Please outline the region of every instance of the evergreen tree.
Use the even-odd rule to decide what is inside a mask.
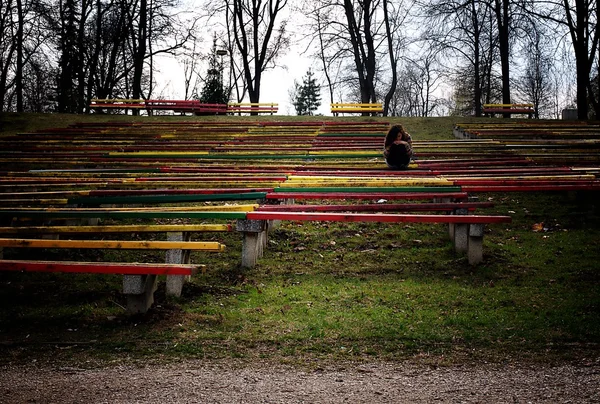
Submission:
[[[321,104],[320,86],[317,83],[312,71],[309,69],[303,79],[303,83],[301,84],[295,82],[295,88],[292,97],[292,102],[296,110],[297,115],[313,115],[314,111],[316,111]]]
[[[205,83],[200,95],[199,99],[202,103],[213,104],[227,104],[229,100],[229,95],[223,84],[223,64],[218,59],[216,36],[213,41],[213,45],[209,59],[209,66]]]

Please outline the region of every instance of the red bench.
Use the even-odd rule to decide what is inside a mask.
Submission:
[[[460,253],[467,253],[469,264],[475,265],[483,261],[483,237],[485,224],[511,223],[512,218],[507,216],[471,215],[426,215],[404,214],[363,213],[299,212],[258,211],[247,213],[245,221],[238,221],[238,228],[242,225],[248,227],[254,224],[258,234],[260,229],[268,229],[267,222],[275,220],[308,221],[370,222],[399,223],[444,223],[451,224],[453,232],[451,236],[454,242],[455,250]],[[249,256],[243,257],[247,266],[252,266],[258,256]],[[247,255],[253,251],[246,251]]]

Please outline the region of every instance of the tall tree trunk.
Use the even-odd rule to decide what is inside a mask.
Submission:
[[[139,10],[140,10],[139,16],[137,38],[136,44],[137,48],[134,57],[134,72],[132,86],[132,95],[134,99],[140,99],[142,96],[142,83],[144,62],[146,53],[147,33],[147,0],[140,0]],[[140,111],[134,110],[134,115],[138,115]]]
[[[24,39],[23,37],[24,17],[22,2],[22,0],[16,0],[18,22],[17,20],[16,47],[17,54],[16,59],[15,81],[16,103],[16,108],[17,112],[24,112],[23,97],[23,58],[24,60],[23,51],[23,43]]]
[[[91,58],[90,58],[89,75],[87,82],[87,92],[86,105],[88,105],[94,89],[94,83],[100,84],[100,82],[97,78],[98,65],[100,52],[102,44],[101,38],[102,28],[102,18],[103,16],[101,0],[96,0],[96,11],[95,30],[94,47]],[[100,97],[98,91],[100,87],[98,84],[95,88],[96,92],[96,97]]]
[[[474,47],[473,65],[474,69],[474,102],[475,116],[480,117],[482,113],[482,109],[481,100],[482,96],[481,87],[481,66],[480,43],[481,32],[478,17],[478,11],[474,0],[471,0],[471,8],[472,12],[471,14],[473,29],[473,33],[474,37],[473,41]]]
[[[323,65],[323,71],[325,75],[327,83],[330,99],[330,103],[334,103],[334,90],[332,81],[329,72],[328,66],[326,62],[324,47],[323,36],[321,21],[321,15],[320,12],[317,16],[318,33],[319,45],[320,58]]]
[[[393,38],[390,25],[389,19],[388,4],[388,0],[383,0],[384,19],[387,39],[388,49],[392,79],[388,91],[385,96],[383,114],[384,116],[388,116],[390,102],[396,90],[397,84],[397,60],[395,56],[393,42]]]
[[[498,28],[500,54],[502,78],[502,98],[504,104],[511,104],[510,78],[510,50],[509,41],[510,19],[509,10],[510,0],[495,0],[495,10]],[[510,114],[504,114],[504,118],[510,118]]]

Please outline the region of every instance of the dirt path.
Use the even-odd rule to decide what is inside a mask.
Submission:
[[[249,364],[229,360],[215,362],[187,361],[174,364],[140,367],[125,365],[88,370],[68,367],[26,366],[0,368],[0,402],[5,403],[275,403],[537,403],[600,403],[600,366],[546,365],[490,365],[439,367],[399,363],[346,364],[308,370],[267,363]]]

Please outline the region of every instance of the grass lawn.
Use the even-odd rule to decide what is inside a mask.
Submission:
[[[114,360],[130,357],[178,358],[273,357],[282,361],[309,363],[314,360],[389,360],[419,358],[439,363],[472,360],[502,361],[517,358],[531,360],[589,360],[597,357],[600,338],[600,239],[597,194],[540,192],[526,193],[478,194],[480,200],[492,200],[496,205],[486,212],[513,216],[512,224],[487,226],[484,241],[484,264],[469,267],[465,257],[454,254],[445,226],[437,224],[322,223],[285,222],[271,234],[265,254],[252,271],[239,268],[241,250],[240,234],[204,234],[201,239],[220,241],[229,246],[223,255],[195,253],[191,262],[207,263],[207,271],[194,277],[179,300],[166,300],[162,283],[155,307],[145,316],[124,315],[120,276],[24,273],[0,273],[0,362],[52,359]],[[115,117],[49,116],[26,117],[1,114],[4,133],[22,132],[40,127],[57,127],[87,119],[115,120]],[[404,123],[415,139],[451,139],[455,118],[406,118],[393,120]],[[96,251],[91,259],[110,260],[113,253]],[[89,255],[75,251],[72,258],[90,260]],[[4,258],[24,253],[5,249]]]

